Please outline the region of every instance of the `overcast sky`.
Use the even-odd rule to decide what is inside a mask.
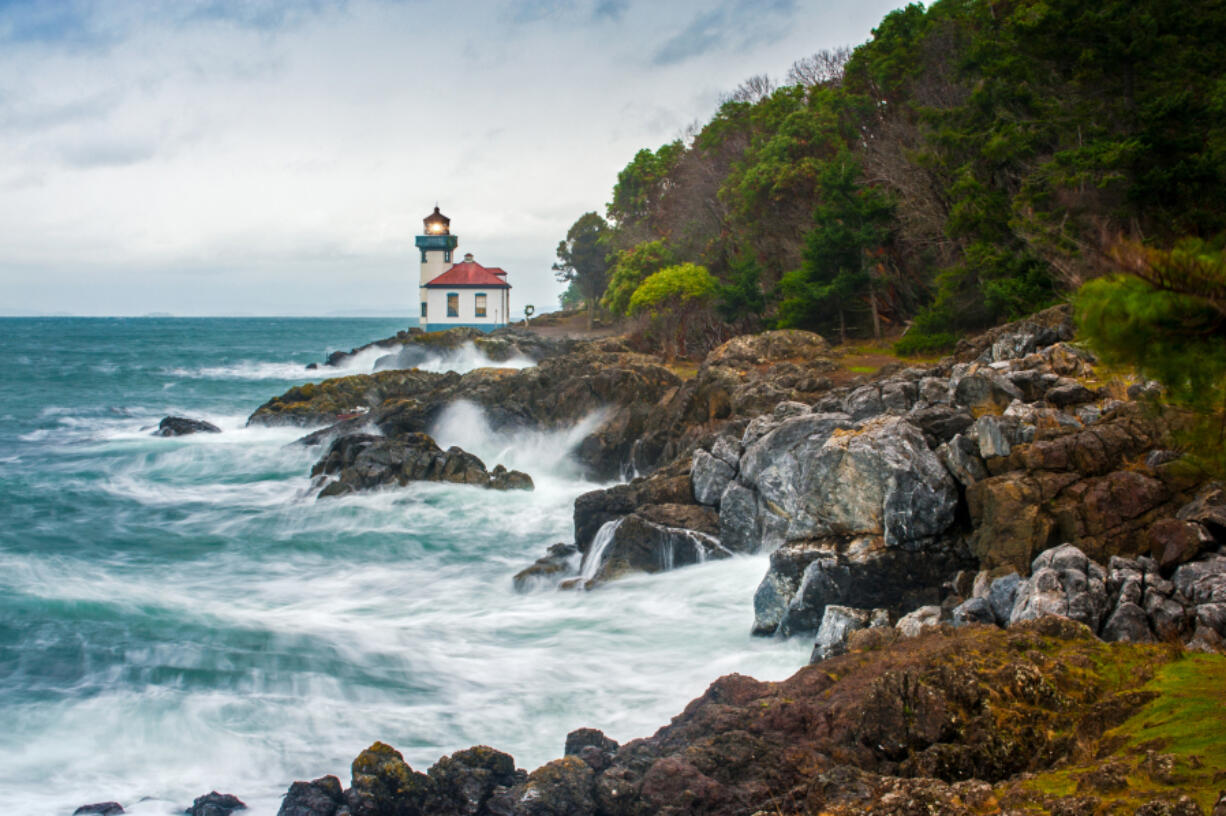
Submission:
[[[242,315],[416,312],[419,259],[412,241],[437,200],[465,251],[510,272],[513,312],[532,302],[539,312],[555,308],[560,289],[550,269],[557,243],[582,212],[603,209],[618,172],[641,147],[656,148],[714,112],[722,95],[755,73],[781,78],[794,60],[820,49],[860,43],[897,0],[806,2],[799,0],[485,0],[480,2],[209,0],[0,0],[0,313]]]

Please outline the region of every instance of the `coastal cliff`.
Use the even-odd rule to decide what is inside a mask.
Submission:
[[[297,388],[261,406],[251,423],[337,421],[304,442],[422,437],[445,406],[464,399],[484,407],[501,427],[556,427],[593,415],[599,419],[577,454],[592,474],[647,473],[576,500],[574,544],[560,544],[515,578],[520,589],[587,588],[636,572],[655,572],[746,552],[772,551],[770,568],[753,599],[755,634],[813,639],[813,665],[780,684],[724,677],[655,736],[620,746],[590,728],[571,735],[563,757],[528,774],[497,750],[479,746],[443,759],[425,774],[413,771],[393,748],[378,742],[356,759],[347,791],[334,777],[294,784],[281,811],[284,816],[414,814],[883,813],[1096,812],[1215,813],[1222,745],[1201,733],[1216,721],[1180,722],[1211,700],[1226,670],[1220,651],[1226,629],[1226,492],[1183,462],[1173,438],[1185,417],[1162,403],[1158,384],[1101,369],[1093,355],[1075,343],[1069,310],[1059,307],[962,343],[956,355],[929,366],[885,366],[870,377],[848,377],[834,350],[817,335],[793,331],[739,337],[710,353],[694,373],[682,378],[664,361],[625,350],[616,339],[572,343],[534,368],[446,374],[393,370]]]

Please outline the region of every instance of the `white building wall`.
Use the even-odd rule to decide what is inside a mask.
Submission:
[[[457,288],[453,289],[439,288],[421,288],[422,298],[427,304],[428,309],[427,316],[423,322],[433,325],[447,323],[458,325],[502,325],[506,323],[507,290],[503,288],[491,289]],[[457,317],[447,317],[447,296],[451,292],[459,295],[459,312]],[[475,311],[476,297],[477,293],[484,293],[486,297],[486,314],[484,318],[477,317]]]

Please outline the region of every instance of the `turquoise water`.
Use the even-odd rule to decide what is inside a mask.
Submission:
[[[805,645],[750,639],[751,594],[766,567],[765,558],[744,558],[627,580],[591,593],[513,592],[510,577],[556,541],[570,540],[572,500],[594,486],[577,478],[567,456],[590,423],[561,434],[493,434],[476,408],[458,404],[434,429],[437,439],[533,474],[537,491],[505,494],[458,486],[423,485],[319,503],[309,495],[307,473],[318,452],[291,444],[301,430],[245,428],[245,417],[268,397],[314,377],[304,364],[403,329],[398,321],[369,319],[60,319],[1,319],[0,428],[0,787],[12,812],[65,815],[86,802],[117,799],[135,814],[176,812],[212,788],[237,794],[258,814],[274,814],[290,780],[335,773],[346,779],[351,758],[377,738],[395,744],[416,768],[473,743],[495,744],[529,769],[559,754],[567,730],[594,725],[623,740],[652,733],[717,676],[735,670],[768,679],[786,676],[806,660]],[[224,432],[164,440],[149,433],[168,412],[209,419]],[[453,365],[472,367],[484,362],[474,351]],[[371,369],[376,351],[344,373]]]

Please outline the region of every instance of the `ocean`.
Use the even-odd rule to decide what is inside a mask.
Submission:
[[[81,804],[114,799],[134,814],[179,814],[196,797],[215,789],[240,796],[255,816],[274,816],[289,782],[333,773],[348,785],[350,761],[376,739],[391,743],[420,771],[448,753],[480,743],[498,747],[528,770],[561,755],[566,733],[578,727],[598,727],[620,742],[653,733],[718,676],[732,672],[779,680],[806,663],[809,644],[751,638],[752,593],[767,568],[766,556],[742,557],[619,581],[590,592],[514,591],[511,578],[557,541],[571,541],[574,497],[601,486],[582,480],[568,455],[586,431],[494,433],[471,405],[455,405],[434,430],[437,441],[532,474],[537,488],[531,493],[428,484],[317,502],[309,491],[308,472],[320,451],[293,444],[302,428],[245,428],[245,419],[261,402],[295,384],[369,370],[378,352],[364,355],[343,372],[309,372],[304,365],[405,328],[404,321],[378,319],[0,318],[0,777],[0,799],[8,813],[67,815]],[[161,439],[151,432],[167,413],[207,419],[223,432]],[[474,351],[451,366],[467,369],[487,363]]]

